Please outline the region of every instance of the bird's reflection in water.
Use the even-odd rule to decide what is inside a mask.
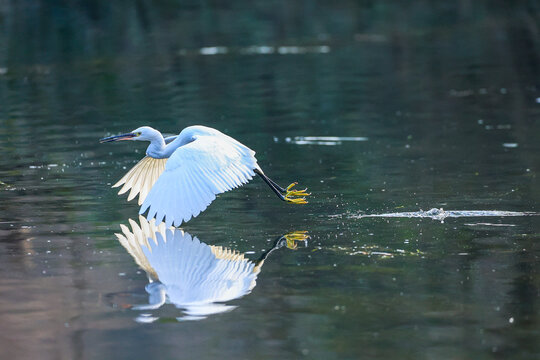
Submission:
[[[147,273],[149,280],[146,290],[149,295],[149,304],[134,306],[134,310],[156,310],[166,303],[171,303],[183,310],[185,316],[177,318],[177,320],[195,320],[202,319],[209,315],[230,311],[236,307],[224,303],[248,294],[255,287],[257,277],[265,260],[274,250],[284,247],[295,249],[300,241],[307,245],[308,235],[304,232],[291,233],[278,238],[273,247],[261,255],[257,261],[251,261],[242,254],[220,246],[207,245],[183,230],[176,228],[167,228],[163,222],[157,227],[153,220],[149,222],[141,216],[138,223],[130,219],[129,221],[131,228],[121,224],[122,234],[116,234],[119,241],[133,257],[138,265]],[[159,318],[148,314],[141,314],[136,320],[140,322],[153,322]]]

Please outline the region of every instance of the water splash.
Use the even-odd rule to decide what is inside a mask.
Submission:
[[[337,253],[352,256],[358,256],[377,257],[383,259],[387,259],[391,258],[409,256],[420,257],[424,257],[425,253],[417,249],[413,251],[402,249],[394,249],[387,247],[381,247],[374,245],[363,245],[361,246],[334,246],[326,248],[327,251],[331,251]]]
[[[479,222],[481,223],[467,223],[463,225],[468,226],[472,226],[470,227],[477,226],[496,227],[514,227],[517,225],[513,224],[494,223],[483,222]]]
[[[538,213],[532,212],[518,212],[510,211],[488,210],[445,210],[442,208],[433,208],[427,211],[422,210],[415,212],[400,212],[394,213],[370,214],[354,215],[355,218],[377,217],[390,218],[430,218],[436,220],[443,221],[447,218],[468,217],[505,217],[528,216],[533,216],[538,215]]]

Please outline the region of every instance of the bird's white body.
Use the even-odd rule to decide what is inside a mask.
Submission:
[[[282,188],[266,176],[257,163],[254,151],[236,140],[213,128],[197,125],[185,128],[179,135],[166,138],[158,131],[150,127],[145,126],[135,129],[130,133],[104,138],[99,141],[104,142],[127,140],[149,141],[146,156],[112,187],[122,186],[119,195],[129,191],[128,201],[139,195],[140,214],[147,212],[147,219],[155,218],[158,223],[164,221],[167,226],[179,226],[200,214],[219,194],[240,186],[250,181],[255,174],[259,174],[281,200],[291,203],[305,204],[306,190],[293,190],[294,182],[286,188]]]
[[[169,157],[166,163],[164,171],[153,186],[141,207],[140,215],[148,211],[147,219],[155,218],[159,222],[165,220],[166,225],[180,226],[181,222],[186,222],[197,216],[215,199],[217,195],[247,183],[255,175],[254,170],[259,168],[255,156],[255,152],[239,142],[215,129],[202,126],[190,126],[182,131],[176,139],[164,147],[159,155]],[[154,149],[151,142],[146,155],[153,157]]]
[[[167,226],[179,226],[204,211],[217,195],[247,183],[255,175],[254,170],[262,171],[258,165],[254,151],[232,138],[213,128],[198,125],[185,128],[174,140],[167,144],[160,132],[149,127],[141,127],[131,132],[138,135],[130,140],[150,141],[145,158],[114,186],[124,185],[120,193],[131,190],[129,201],[139,193],[140,215],[148,211],[147,219],[156,218],[157,222],[165,221]]]

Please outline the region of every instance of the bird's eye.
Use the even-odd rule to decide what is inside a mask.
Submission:
[[[140,136],[141,134],[141,132],[135,132],[136,136]]]

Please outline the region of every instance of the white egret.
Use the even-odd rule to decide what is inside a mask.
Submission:
[[[147,219],[155,218],[158,223],[164,220],[167,226],[178,226],[203,212],[217,195],[247,183],[255,174],[259,175],[279,198],[284,201],[297,204],[307,204],[305,196],[311,195],[305,190],[293,190],[296,181],[284,189],[264,174],[257,162],[254,151],[232,138],[213,128],[197,125],[184,128],[179,135],[164,138],[160,132],[148,126],[140,127],[128,133],[104,138],[99,141],[102,143],[123,140],[149,141],[146,156],[112,187],[124,186],[119,191],[120,195],[130,190],[128,201],[139,195],[140,214],[144,214],[148,209]]]

